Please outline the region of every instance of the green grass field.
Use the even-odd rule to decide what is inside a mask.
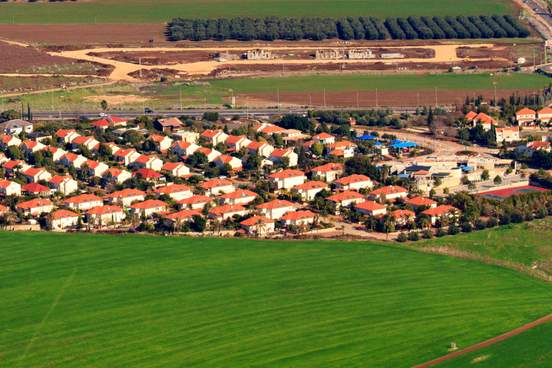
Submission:
[[[445,237],[425,243],[418,243],[426,246],[443,246],[483,256],[521,264],[530,267],[537,262],[539,269],[552,275],[552,243],[550,240],[552,236],[552,219],[548,218],[543,220],[538,220],[523,224],[506,226],[491,230],[479,231],[468,234],[464,234],[453,237]]]
[[[0,105],[11,107],[20,105],[20,101],[29,102],[36,110],[49,110],[54,103],[54,109],[77,111],[93,108],[89,98],[95,95],[134,95],[149,99],[144,103],[129,103],[121,108],[140,108],[144,105],[159,109],[178,109],[181,92],[184,107],[211,105],[223,105],[232,94],[269,94],[275,96],[278,89],[282,93],[320,93],[325,89],[327,93],[336,92],[377,91],[384,92],[409,91],[432,92],[436,88],[441,91],[450,90],[471,93],[475,90],[492,90],[495,82],[497,90],[526,90],[535,91],[547,86],[552,82],[550,78],[535,74],[514,73],[509,75],[471,74],[391,75],[348,74],[342,75],[319,75],[272,78],[250,78],[219,80],[212,80],[205,83],[192,85],[179,83],[167,84],[153,84],[143,87],[121,84],[98,88],[92,88],[43,94],[33,94],[14,99],[0,99]]]
[[[547,323],[507,340],[492,346],[473,353],[468,354],[446,363],[436,366],[439,368],[466,368],[470,367],[483,368],[547,368],[551,366],[552,358],[552,350],[550,343],[552,340],[552,323]]]
[[[158,0],[154,2],[147,0],[94,0],[71,3],[45,3],[23,4],[4,3],[0,4],[0,23],[33,23],[38,24],[79,23],[164,23],[176,16],[196,18],[246,16],[258,17],[267,16],[326,16],[331,17],[355,15],[362,15],[382,17],[393,16],[426,15],[454,15],[499,14],[514,13],[514,7],[509,0],[461,0],[460,2],[451,0],[392,0],[387,2],[376,0],[210,0]]]
[[[408,367],[445,354],[452,340],[464,347],[504,332],[549,313],[552,300],[552,286],[513,271],[476,262],[420,253],[395,247],[364,243],[310,241],[306,242],[285,242],[230,239],[200,239],[41,233],[0,233],[0,298],[2,305],[0,316],[0,358],[2,367],[295,367]]]

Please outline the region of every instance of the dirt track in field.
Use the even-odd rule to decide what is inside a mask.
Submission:
[[[95,55],[113,52],[143,52],[147,51],[152,53],[161,52],[230,52],[245,51],[244,47],[153,47],[146,50],[142,48],[116,47],[104,47],[54,52],[48,52],[53,56],[98,63],[112,66],[113,70],[109,78],[114,80],[134,82],[138,80],[130,75],[142,69],[168,69],[175,70],[186,76],[207,76],[219,68],[228,65],[248,65],[253,64],[274,66],[277,70],[281,64],[290,65],[324,65],[338,64],[343,65],[387,63],[399,64],[404,63],[452,63],[470,61],[492,61],[487,58],[462,58],[457,55],[457,48],[482,47],[493,47],[493,44],[473,44],[469,45],[455,44],[441,44],[437,45],[411,46],[412,49],[420,48],[433,50],[434,56],[429,58],[405,58],[383,59],[351,60],[304,60],[300,59],[290,60],[286,59],[256,60],[235,60],[219,62],[214,60],[182,63],[178,63],[170,65],[140,65],[133,63],[111,59]],[[262,48],[271,51],[293,50],[304,51],[305,47],[269,47]],[[312,47],[313,52],[317,49],[331,49],[335,47]],[[399,50],[403,47],[387,47],[391,51],[395,49]]]
[[[455,358],[481,349],[506,340],[520,334],[537,326],[547,323],[552,322],[552,313],[546,316],[498,336],[473,345],[469,347],[446,355],[428,362],[416,366],[413,368],[427,368],[432,367],[444,362]]]

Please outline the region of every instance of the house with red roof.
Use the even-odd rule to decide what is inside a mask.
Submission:
[[[159,172],[162,168],[164,164],[162,160],[155,156],[151,155],[140,155],[134,162],[129,165],[129,167],[134,168],[143,168],[148,169]]]
[[[73,140],[80,136],[75,130],[69,129],[60,129],[55,133],[55,137],[57,140],[62,142],[66,144],[73,142]]]
[[[80,136],[76,138],[71,142],[71,146],[74,148],[85,148],[91,151],[93,151],[98,150],[100,146],[100,142],[95,139],[94,137],[90,136]]]
[[[107,142],[109,143],[103,143],[105,147],[107,147],[110,151],[112,156],[114,154],[121,149],[118,145],[112,142]]]
[[[434,225],[440,220],[446,217],[448,221],[457,219],[460,213],[458,209],[452,206],[448,205],[441,205],[425,210],[420,213],[429,217],[432,225]]]
[[[226,164],[234,172],[242,170],[243,166],[242,165],[242,160],[236,157],[230,156],[231,155],[222,154],[217,157],[214,161],[214,163],[218,166],[216,167],[222,168],[226,167]]]
[[[179,201],[188,198],[192,197],[194,195],[191,188],[189,186],[182,184],[170,184],[165,186],[159,187],[155,189],[155,193],[159,196],[164,195],[168,196],[176,201]]]
[[[328,189],[328,185],[326,183],[319,181],[308,181],[292,188],[292,190],[300,195],[303,201],[310,201],[314,200],[315,196],[320,192]]]
[[[217,150],[205,147],[199,147],[196,151],[206,156],[208,162],[213,162],[217,157],[221,155],[222,154],[218,151]]]
[[[101,177],[109,170],[109,166],[106,164],[102,162],[93,160],[87,160],[85,164],[84,165],[88,168],[87,172],[89,176],[94,177]]]
[[[544,107],[537,112],[537,119],[543,123],[549,123],[552,119],[552,108],[550,107]]]
[[[525,147],[530,150],[535,151],[541,151],[550,152],[552,147],[549,141],[532,141],[527,143]]]
[[[434,208],[437,206],[437,202],[431,199],[419,196],[416,196],[405,200],[405,204],[417,210],[421,209]]]
[[[308,210],[299,210],[297,211],[291,211],[282,216],[281,220],[288,226],[304,227],[310,225],[311,225],[315,222],[316,214]]]
[[[110,183],[114,183],[121,184],[130,179],[131,179],[132,175],[129,171],[118,168],[110,168],[105,174],[104,172],[103,178],[106,182]]]
[[[78,190],[78,182],[68,175],[57,175],[52,177],[49,181],[49,186],[55,191],[65,196],[75,192]]]
[[[158,200],[150,199],[145,201],[132,204],[130,207],[132,213],[141,217],[145,217],[147,218],[152,216],[155,214],[161,214],[167,212],[170,206],[165,202]]]
[[[120,117],[115,116],[113,115],[109,115],[107,119],[114,127],[121,126],[126,126],[128,122],[128,119]]]
[[[214,147],[218,145],[219,143],[223,143],[227,140],[228,136],[228,135],[221,130],[220,129],[214,130],[208,129],[203,132],[200,136],[200,140],[213,146]]]
[[[236,189],[234,185],[231,180],[223,179],[216,178],[212,179],[206,181],[202,183],[200,187],[205,191],[207,195],[212,196],[216,196],[222,194],[234,192]]]
[[[286,169],[281,171],[273,173],[269,175],[269,180],[275,185],[277,189],[291,190],[295,186],[303,184],[307,179],[304,172],[300,170],[292,169]]]
[[[293,167],[297,166],[298,162],[298,156],[292,148],[285,148],[281,149],[277,149],[273,150],[268,158],[271,161],[275,164],[282,163],[286,163],[286,167]]]
[[[142,168],[133,172],[133,176],[136,177],[140,178],[147,181],[154,182],[160,182],[163,176],[159,173],[151,169],[143,168]]]
[[[520,126],[523,125],[530,125],[535,121],[537,117],[537,113],[533,110],[525,107],[516,112],[515,114],[516,120]]]
[[[184,177],[190,175],[190,170],[187,166],[180,162],[166,162],[162,167],[162,172],[170,175],[174,177]]]
[[[176,131],[180,129],[184,126],[182,122],[178,118],[174,117],[171,118],[161,119],[156,120],[154,123],[154,127],[158,130],[166,133],[168,132],[172,132]]]
[[[313,179],[317,179],[322,180],[329,183],[334,181],[338,178],[343,175],[344,171],[344,166],[340,163],[329,163],[316,167],[311,170],[313,177]]]
[[[97,129],[103,131],[109,128],[110,124],[110,123],[106,118],[98,120],[92,122],[91,125]]]
[[[274,220],[268,218],[263,216],[253,216],[241,222],[240,223],[241,227],[246,230],[247,233],[252,235],[261,236],[267,235],[275,232],[275,224]]]
[[[369,198],[377,201],[381,203],[384,203],[388,201],[392,202],[398,199],[402,198],[406,198],[408,195],[408,191],[405,187],[390,185],[392,186],[385,186],[377,189],[369,193]]]
[[[340,178],[334,181],[334,183],[337,189],[345,191],[355,190],[356,191],[363,189],[369,189],[373,188],[374,184],[370,178],[364,175],[356,174]]]
[[[54,207],[52,202],[46,198],[37,198],[27,201],[18,203],[16,206],[16,210],[24,215],[31,216],[38,216],[44,213],[48,213],[52,212]]]
[[[218,198],[223,201],[224,204],[241,205],[246,205],[254,201],[258,196],[258,194],[249,190],[243,189],[238,189],[234,191],[229,193],[227,193],[222,195]]]
[[[228,135],[224,143],[228,149],[230,151],[237,152],[241,150],[241,149],[246,147],[252,142],[245,135],[241,135],[237,136],[233,135]]]
[[[130,207],[133,203],[140,202],[145,200],[146,193],[140,190],[133,188],[127,188],[117,191],[113,192],[109,194],[104,198],[106,202],[115,205],[119,205],[125,207]]]
[[[269,123],[263,123],[259,125],[255,128],[255,129],[257,133],[262,133],[267,135],[278,134],[282,134],[287,130],[276,125]]]
[[[225,220],[233,217],[234,216],[245,216],[250,212],[246,208],[240,205],[235,205],[227,204],[225,205],[217,206],[210,209],[208,214],[210,218],[217,220]]]
[[[141,156],[135,149],[129,148],[125,148],[127,149],[121,149],[116,152],[113,153],[113,158],[117,161],[122,163],[126,166],[128,166],[135,161]]]
[[[45,145],[39,142],[32,140],[26,140],[24,141],[23,141],[19,147],[20,147],[20,149],[24,155],[29,156],[34,153],[45,149],[46,147]]]
[[[325,145],[329,152],[329,155],[332,156],[342,158],[350,158],[354,156],[357,145],[349,141],[339,141],[332,144]]]
[[[9,208],[3,205],[0,205],[0,216],[2,216],[8,213],[9,212],[10,212]]]
[[[0,195],[5,197],[6,196],[20,196],[21,194],[21,186],[19,183],[12,181],[4,179],[0,179]]]
[[[509,143],[521,141],[519,127],[515,126],[517,127],[506,127],[496,128],[495,130],[496,138],[496,142],[498,143],[502,143],[504,142]]]
[[[191,156],[200,146],[192,142],[181,141],[177,141],[172,144],[171,148],[171,152],[181,157]]]
[[[52,176],[46,169],[37,167],[31,167],[21,172],[25,178],[28,182],[33,182],[35,183],[39,181],[49,181],[52,177]]]
[[[63,204],[67,207],[71,209],[81,211],[85,211],[91,208],[101,206],[103,205],[103,199],[93,194],[82,194],[75,196],[71,197],[64,200]]]
[[[262,215],[274,220],[280,219],[282,216],[288,212],[296,210],[296,205],[290,201],[284,200],[280,200],[276,199],[256,206],[256,208],[260,211]]]
[[[162,216],[165,221],[174,226],[178,226],[186,222],[192,221],[194,216],[202,216],[201,210],[191,210],[185,209],[187,210],[183,210]]]
[[[181,209],[194,209],[203,210],[203,209],[206,205],[211,203],[213,200],[212,198],[207,196],[201,195],[194,195],[194,196],[178,201],[177,202],[177,203]]]
[[[396,210],[391,212],[390,215],[394,220],[397,225],[403,226],[414,221],[416,216],[414,212],[409,210],[402,209],[398,209]]]
[[[75,227],[78,223],[80,215],[72,211],[67,210],[63,209],[59,209],[51,213],[49,217],[49,225],[51,229],[56,230],[60,230]]]
[[[22,141],[18,138],[14,136],[10,135],[2,134],[4,135],[0,135],[0,149],[5,150],[6,150],[11,146],[15,146],[19,147],[21,145]]]
[[[92,208],[86,211],[86,218],[88,223],[92,225],[97,225],[101,226],[119,224],[123,222],[126,217],[126,215],[124,211],[121,207],[112,205],[105,205]]]
[[[313,141],[318,142],[325,145],[329,144],[333,144],[337,141],[336,140],[335,136],[325,132],[323,132],[313,136],[312,139]]]
[[[249,154],[256,154],[261,157],[265,157],[265,158],[269,157],[274,150],[275,148],[271,145],[266,142],[252,141],[247,145],[247,149]]]
[[[476,113],[471,111],[466,114],[465,118],[467,122],[471,123],[472,127],[476,127],[479,123],[485,131],[489,131],[493,126],[497,126],[498,122],[486,113],[482,112]]]
[[[51,195],[51,189],[41,184],[34,182],[33,183],[29,183],[23,186],[22,189],[23,193],[27,194],[28,195],[34,195],[38,196],[47,197]]]
[[[46,146],[45,151],[50,153],[54,162],[59,162],[63,156],[68,152],[60,148],[53,146]]]
[[[366,200],[366,201],[355,204],[355,210],[364,215],[372,216],[376,217],[385,215],[387,212],[386,206],[381,204],[374,201]]]
[[[21,160],[9,160],[2,165],[7,174],[13,174],[27,170],[27,169],[31,167],[23,161]]]
[[[64,155],[63,155],[59,162],[65,166],[68,167],[72,167],[76,169],[80,169],[86,162],[88,159],[84,156],[76,154],[71,152],[68,152]]]
[[[331,196],[327,197],[327,200],[333,203],[335,208],[337,212],[342,207],[347,207],[354,204],[360,203],[366,201],[363,195],[355,191],[346,191],[344,192],[338,193]]]
[[[157,151],[161,153],[166,151],[170,149],[173,142],[173,140],[165,135],[151,134],[148,139],[155,145]]]

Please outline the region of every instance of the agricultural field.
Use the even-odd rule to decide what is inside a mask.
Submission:
[[[381,244],[308,241],[287,242],[213,238],[190,238],[41,233],[0,233],[2,267],[0,271],[0,295],[3,311],[0,315],[0,355],[5,366],[64,367],[132,366],[197,367],[241,366],[280,367],[344,366],[353,367],[380,366],[407,367],[444,355],[453,340],[461,348],[510,330],[549,313],[552,296],[550,285],[508,269],[450,257],[426,254]]]
[[[550,341],[552,341],[552,323],[547,323],[525,332],[508,340],[502,342],[487,348],[466,355],[436,366],[438,368],[466,368],[470,367],[485,368],[545,368],[549,367],[552,360],[552,351],[550,348]]]
[[[550,240],[552,235],[552,220],[548,218],[517,225],[510,225],[501,227],[496,230],[479,231],[454,237],[444,237],[421,245],[428,247],[445,247],[453,251],[457,250],[490,259],[496,259],[515,264],[520,264],[529,268],[534,266],[552,276],[552,244]]]
[[[334,17],[356,15],[363,15],[384,18],[388,16],[449,15],[512,14],[516,11],[511,0],[463,0],[459,2],[450,0],[393,0],[386,2],[375,0],[342,0],[338,1],[330,0],[225,0],[222,7],[220,0],[157,0],[154,5],[148,0],[93,0],[61,3],[0,3],[0,23],[13,24],[93,24],[100,23],[113,24],[136,23],[164,23],[175,17],[204,18],[243,16],[261,17],[266,16],[313,16]]]
[[[312,105],[323,105],[325,96],[327,106],[346,104],[353,107],[357,101],[360,106],[376,106],[376,89],[379,106],[392,105],[406,105],[435,104],[435,88],[439,103],[463,102],[467,95],[485,94],[490,96],[494,93],[492,84],[496,82],[497,96],[507,96],[516,91],[520,93],[530,93],[549,85],[552,79],[540,75],[515,73],[513,74],[437,74],[425,75],[421,74],[387,75],[361,74],[323,75],[264,78],[250,78],[215,80],[206,82],[184,83],[130,84],[120,83],[106,86],[50,93],[28,95],[0,99],[0,103],[6,106],[19,106],[21,102],[30,103],[36,109],[49,110],[54,103],[54,109],[83,111],[92,108],[91,101],[97,100],[97,95],[109,102],[112,109],[141,109],[144,105],[158,109],[179,109],[181,100],[183,107],[220,106],[230,102],[232,95],[236,96],[236,103],[240,106],[276,106],[279,93],[281,104]]]

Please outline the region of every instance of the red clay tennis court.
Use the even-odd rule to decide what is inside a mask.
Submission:
[[[529,193],[547,191],[547,189],[530,185],[522,186],[504,189],[488,191],[479,193],[477,194],[489,199],[502,200],[510,197],[516,195],[520,195]]]

